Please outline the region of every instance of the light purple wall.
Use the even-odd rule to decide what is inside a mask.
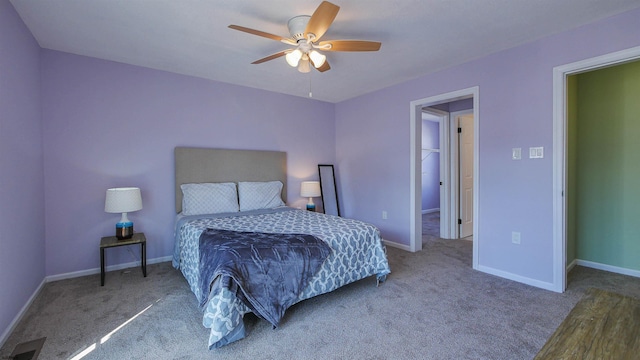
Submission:
[[[467,99],[464,99],[431,106],[429,107],[448,112],[453,112],[473,109],[473,101],[472,97]]]
[[[448,111],[451,112],[455,112],[465,110],[469,110],[473,109],[473,99],[471,98],[467,98],[469,99],[464,99],[455,101],[448,103],[449,107]]]
[[[429,210],[436,209],[440,207],[440,153],[422,150],[422,167],[421,171],[422,175],[422,210]],[[439,138],[439,123],[434,121],[422,120],[422,149],[440,149]]]
[[[640,8],[611,18],[488,56],[483,58],[337,104],[336,109],[336,142],[337,162],[341,168],[345,215],[371,222],[380,227],[384,238],[405,245],[410,243],[410,148],[410,101],[479,85],[479,232],[473,236],[479,243],[479,265],[488,268],[548,283],[552,283],[552,162],[553,156],[552,73],[553,67],[640,45]],[[545,148],[545,159],[515,162],[510,159],[511,147],[526,147],[541,146]],[[517,247],[510,242],[511,231],[521,231],[522,243]],[[388,210],[388,220],[381,220],[381,210]]]
[[[136,186],[141,188],[144,208],[128,215],[137,230],[147,233],[148,259],[170,256],[173,250],[174,196],[174,164],[173,151],[175,146],[196,146],[222,148],[279,150],[288,152],[288,204],[303,206],[306,201],[299,196],[300,181],[317,178],[317,164],[335,162],[335,145],[334,104],[285,95],[49,50],[42,50],[43,71],[42,78],[45,174],[47,275],[61,274],[99,267],[99,237],[112,235],[119,215],[104,213],[104,198],[107,187]],[[110,249],[107,255],[107,265],[138,261],[125,249]]]
[[[8,0],[0,0],[0,231],[0,346],[10,324],[43,280],[45,273],[43,163],[41,140],[42,136],[40,96],[40,65],[39,60],[40,48]]]

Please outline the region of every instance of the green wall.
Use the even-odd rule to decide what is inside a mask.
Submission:
[[[571,251],[575,251],[575,258],[640,271],[640,61],[577,75],[574,81],[575,95],[569,95],[568,178],[568,185],[572,190],[568,195],[568,260]],[[575,96],[575,104],[571,104],[571,96]],[[572,128],[575,136],[572,140]]]

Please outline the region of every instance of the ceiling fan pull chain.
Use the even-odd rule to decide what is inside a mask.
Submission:
[[[311,81],[311,76],[312,72],[309,72],[309,98],[312,98]]]

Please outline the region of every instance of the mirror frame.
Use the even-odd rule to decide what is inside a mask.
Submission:
[[[340,210],[335,176],[334,167],[333,165],[325,164],[318,164],[319,179],[320,179],[321,196],[323,207],[323,213],[327,214],[340,216]]]

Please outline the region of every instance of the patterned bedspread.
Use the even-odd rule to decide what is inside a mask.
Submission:
[[[390,271],[378,228],[364,222],[302,210],[287,208],[279,208],[268,211],[256,211],[204,217],[183,217],[176,222],[176,238],[173,265],[181,270],[198,300],[206,301],[207,305],[204,310],[203,325],[211,330],[209,341],[209,348],[219,347],[244,337],[244,325],[241,317],[250,310],[227,289],[218,289],[210,299],[205,299],[199,287],[199,236],[206,228],[272,233],[300,233],[313,235],[324,241],[332,248],[332,252],[300,295],[299,301],[334,290],[349,283],[374,275],[383,280]],[[214,282],[214,286],[219,286],[219,282]]]

